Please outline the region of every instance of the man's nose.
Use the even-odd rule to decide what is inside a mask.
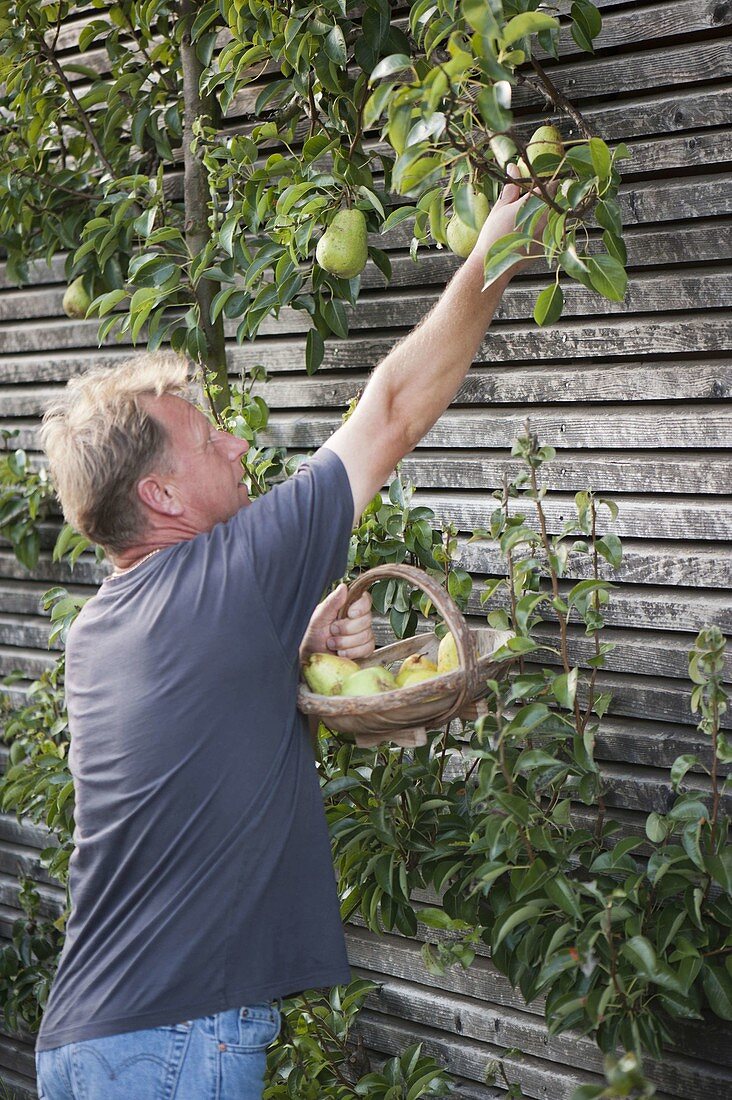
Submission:
[[[238,437],[232,436],[231,451],[232,449],[232,457],[235,459],[240,457],[248,451],[250,447],[250,443],[246,440]]]

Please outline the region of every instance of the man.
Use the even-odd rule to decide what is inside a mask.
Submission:
[[[246,442],[216,430],[186,398],[186,365],[170,355],[144,357],[115,370],[97,370],[70,382],[63,400],[45,413],[42,436],[66,519],[105,549],[114,568],[68,632],[66,677],[76,826],[70,869],[71,910],[64,949],[37,1040],[36,1057],[42,1100],[157,1100],[245,1100],[261,1096],[267,1048],[279,1033],[281,997],[351,981],[322,798],[305,722],[295,705],[300,659],[311,649],[361,656],[373,651],[368,598],[361,601],[350,621],[336,618],[346,592],[342,586],[312,614],[323,591],[344,573],[351,529],[400,459],[410,452],[452,402],[515,268],[483,293],[483,257],[493,241],[510,231],[523,200],[518,185],[506,185],[473,250],[426,319],[376,367],[353,414],[293,476],[252,502],[241,479]]]

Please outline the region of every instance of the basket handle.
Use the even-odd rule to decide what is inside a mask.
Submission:
[[[452,717],[475,692],[477,679],[477,668],[474,644],[470,630],[461,612],[447,591],[425,571],[409,565],[395,563],[377,566],[359,575],[348,588],[347,598],[337,617],[344,618],[350,606],[374,583],[383,578],[399,578],[407,580],[426,594],[442,616],[454,638],[460,664],[465,670],[465,679],[459,696],[451,713]]]

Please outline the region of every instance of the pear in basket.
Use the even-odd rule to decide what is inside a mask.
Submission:
[[[453,671],[459,667],[459,663],[456,644],[452,633],[448,631],[446,635],[441,639],[438,649],[438,654],[437,667],[439,674],[444,674]]]
[[[396,677],[396,685],[402,687],[408,678],[411,682],[418,682],[412,680],[412,674],[417,671],[424,672],[428,672],[433,675],[437,673],[437,665],[425,655],[421,654],[410,654],[402,663]],[[422,679],[430,678],[423,676]]]
[[[304,677],[311,690],[316,693],[331,696],[341,694],[345,681],[360,669],[358,664],[352,660],[328,653],[313,653],[307,658],[302,667]]]
[[[373,695],[392,690],[397,686],[393,674],[383,666],[378,665],[360,669],[349,676],[343,686],[341,695],[348,696]]]
[[[440,674],[435,667],[434,671],[424,668],[415,668],[406,672],[400,682],[398,678],[398,686],[403,687],[407,687],[427,680],[431,680]]]

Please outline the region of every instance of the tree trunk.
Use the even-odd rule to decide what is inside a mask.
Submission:
[[[195,257],[201,253],[211,238],[211,232],[208,224],[209,202],[209,185],[201,151],[192,152],[193,125],[196,118],[206,115],[214,126],[218,123],[218,105],[214,95],[208,94],[202,98],[200,91],[200,79],[203,68],[190,37],[190,31],[197,9],[196,0],[181,0],[180,14],[184,29],[180,50],[184,92],[183,133],[185,229],[186,239],[191,255]],[[222,389],[215,399],[216,408],[220,411],[231,401],[228,383],[223,318],[221,314],[213,325],[210,320],[211,303],[219,288],[219,283],[202,278],[194,292],[200,312],[200,327],[205,336],[208,352],[203,367],[216,372],[216,382]]]

